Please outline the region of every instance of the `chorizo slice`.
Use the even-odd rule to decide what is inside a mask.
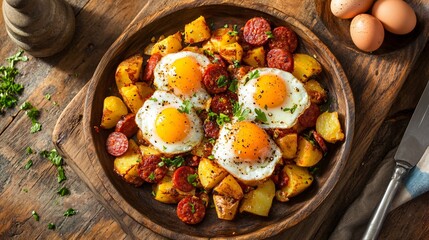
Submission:
[[[302,113],[298,119],[298,120],[302,127],[306,128],[313,127],[317,124],[316,123],[317,119],[320,114],[320,109],[317,104],[311,103],[309,107]]]
[[[184,192],[189,192],[193,190],[195,188],[193,184],[197,183],[195,177],[192,181],[194,182],[190,182],[190,175],[194,175],[195,174],[195,170],[191,167],[187,166],[181,166],[174,171],[172,179],[173,183],[173,186],[177,189]]]
[[[187,224],[196,224],[202,221],[205,215],[206,210],[203,201],[199,198],[195,196],[188,196],[184,198],[178,203],[176,212],[179,219],[182,221]]]
[[[111,133],[110,133],[106,141],[106,148],[108,153],[113,156],[118,157],[124,154],[128,149],[129,144],[128,139],[126,135],[120,132],[113,132]]]
[[[193,155],[187,155],[185,159],[185,163],[187,166],[196,167],[198,166],[201,158],[199,156]]]
[[[261,46],[265,44],[268,40],[269,38],[269,32],[271,31],[271,27],[268,21],[263,18],[259,17],[258,17],[253,18],[248,20],[243,28],[243,37],[246,42],[254,46]]]
[[[157,64],[160,60],[162,57],[163,56],[159,53],[154,53],[156,54],[151,55],[149,59],[148,60],[143,73],[143,81],[149,82],[149,83],[153,81],[154,77],[154,70]]]
[[[223,65],[217,64],[212,64],[208,65],[207,69],[203,77],[203,83],[209,93],[214,94],[220,93],[226,91],[229,85],[229,77],[228,73],[224,67],[221,66]]]
[[[316,141],[321,149],[325,154],[328,150],[328,149],[323,138],[322,137],[317,131],[313,131],[313,136]]]
[[[218,114],[222,113],[231,117],[233,116],[233,102],[238,100],[237,99],[236,94],[229,92],[227,93],[217,94],[213,97],[211,102],[210,105],[210,110]]]
[[[272,68],[276,68],[289,72],[293,72],[294,66],[294,64],[293,55],[287,50],[277,48],[275,49],[271,49],[267,54],[267,63],[268,67]]]
[[[134,113],[130,113],[121,117],[121,118],[116,125],[115,132],[120,132],[124,134],[129,138],[136,134],[139,128],[138,127],[135,121],[135,115]]]
[[[139,163],[138,168],[138,173],[141,178],[147,182],[152,183],[156,183],[162,180],[162,178],[166,175],[168,170],[166,166],[165,165],[161,166],[158,164],[162,161],[160,156],[156,155],[144,155],[142,160],[143,161]]]
[[[296,50],[298,43],[298,39],[296,33],[288,27],[280,26],[281,27],[277,27],[272,31],[273,37],[274,38],[269,39],[268,45],[270,49],[274,49],[277,48],[287,50],[292,53]]]
[[[209,138],[213,138],[217,139],[219,135],[220,128],[216,122],[216,121],[211,120],[207,120],[205,121],[204,122],[203,127],[205,135],[205,137]]]

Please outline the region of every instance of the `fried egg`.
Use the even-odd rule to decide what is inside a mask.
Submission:
[[[188,99],[196,109],[205,109],[210,96],[204,88],[202,80],[204,75],[205,70],[210,63],[210,61],[205,55],[187,51],[180,52],[169,54],[161,58],[154,70],[154,84],[157,89],[160,90],[172,92],[177,96],[183,99]]]
[[[162,153],[174,154],[188,152],[202,141],[203,137],[203,130],[201,121],[193,109],[186,106],[186,102],[173,94],[163,91],[155,91],[151,98],[146,101],[136,114],[136,122],[138,126],[142,131],[143,137]]]
[[[219,137],[213,148],[212,153],[216,162],[236,178],[245,183],[251,185],[257,184],[272,175],[276,165],[281,159],[282,152],[279,148],[264,130],[256,124],[249,121],[241,121],[233,123],[228,123],[224,124],[220,131]]]
[[[246,119],[252,121],[257,121],[262,128],[290,128],[297,122],[298,118],[310,105],[310,99],[306,91],[302,82],[297,79],[290,73],[282,70],[271,68],[257,68],[245,75],[238,86],[238,100],[241,107],[250,109],[250,114],[247,115]],[[266,122],[264,118],[266,116]]]

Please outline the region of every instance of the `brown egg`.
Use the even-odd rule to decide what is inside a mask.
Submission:
[[[367,52],[371,52],[377,50],[381,45],[384,39],[384,29],[382,23],[376,18],[371,15],[367,14],[360,14],[353,18],[350,27],[350,34],[353,42],[357,47],[363,51]]]
[[[352,18],[357,15],[361,13],[368,11],[372,4],[374,0],[332,0],[331,3],[330,8],[331,6],[331,11],[335,16],[343,19],[347,19]]]
[[[399,0],[379,0],[374,3],[372,11],[372,15],[381,21],[383,25],[386,30],[395,34],[406,34],[411,32],[415,28],[417,20],[416,15],[414,11],[406,2]]]

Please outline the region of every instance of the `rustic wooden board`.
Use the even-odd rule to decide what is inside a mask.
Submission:
[[[340,61],[349,77],[356,100],[357,124],[354,148],[347,167],[350,171],[345,172],[342,177],[344,181],[340,182],[327,201],[309,218],[295,227],[282,234],[290,238],[312,238],[316,236],[323,238],[327,236],[332,229],[342,211],[348,204],[352,198],[358,194],[357,188],[353,191],[348,190],[354,183],[358,182],[362,185],[364,181],[346,181],[352,179],[365,179],[358,176],[360,166],[365,152],[386,115],[391,105],[410,70],[427,41],[428,31],[427,21],[424,8],[418,6],[425,5],[420,1],[412,1],[414,8],[421,10],[418,13],[421,31],[417,38],[410,43],[397,50],[386,49],[377,55],[370,55],[358,51],[346,44],[342,44],[341,40],[333,36],[320,19],[324,17],[317,12],[326,7],[327,2],[314,4],[310,1],[301,2],[295,1],[284,3],[274,1],[275,6],[286,13],[297,18],[312,29],[331,49]],[[56,138],[56,143],[66,154],[76,150],[76,146],[63,147],[67,141],[79,142],[77,137],[72,135],[68,138]],[[151,8],[139,14],[138,19],[160,7],[164,7],[162,3],[152,3]],[[86,173],[80,173],[89,178],[96,178],[91,170],[86,169]],[[56,134],[58,134],[67,122],[58,122]],[[75,159],[74,155],[67,154],[71,157],[68,161],[77,161],[77,165],[85,159]],[[119,215],[123,222],[134,223],[127,216]],[[145,230],[133,230],[137,235],[145,234]],[[118,210],[116,206],[111,208],[114,212]],[[90,157],[95,157],[90,152]],[[68,119],[68,115],[62,119]],[[368,160],[368,162],[374,163],[374,161]]]

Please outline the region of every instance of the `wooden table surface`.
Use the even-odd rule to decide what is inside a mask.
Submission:
[[[91,77],[101,57],[119,35],[145,5],[147,1],[107,0],[67,0],[73,7],[76,18],[76,33],[70,45],[60,53],[49,58],[39,59],[29,56],[29,61],[18,63],[17,67],[21,74],[15,79],[25,87],[17,106],[28,100],[41,111],[40,121],[43,126],[42,131],[30,135],[31,121],[18,107],[8,110],[0,119],[0,239],[59,239],[104,238],[122,239],[127,237],[108,211],[102,207],[82,180],[66,164],[65,171],[68,179],[59,185],[56,176],[56,168],[48,161],[42,158],[37,154],[27,155],[25,149],[30,147],[39,153],[43,150],[52,150],[54,146],[51,140],[52,131],[61,112]],[[401,133],[405,128],[422,90],[429,78],[429,45],[427,45],[416,62],[391,109],[380,128],[362,164],[361,171],[371,172],[384,155],[399,142]],[[427,193],[397,209],[389,215],[380,237],[382,239],[423,239],[429,235],[429,209],[427,205],[429,194]],[[1,43],[0,58],[4,59],[20,50],[8,37],[6,31],[0,31]],[[365,184],[356,183],[356,190],[352,193],[345,193],[342,198],[351,203]],[[69,188],[72,194],[62,197],[55,192],[62,186]],[[64,217],[63,213],[70,207],[79,210],[76,216]],[[34,210],[40,215],[40,221],[35,221],[30,213]],[[34,164],[28,171],[23,168],[30,158]],[[334,225],[323,225],[324,232],[333,231]],[[47,224],[53,222],[56,226],[56,230],[49,230]],[[0,28],[4,30],[4,21],[0,18]],[[52,96],[50,101],[44,98],[46,93]],[[338,222],[337,218],[329,222]]]

